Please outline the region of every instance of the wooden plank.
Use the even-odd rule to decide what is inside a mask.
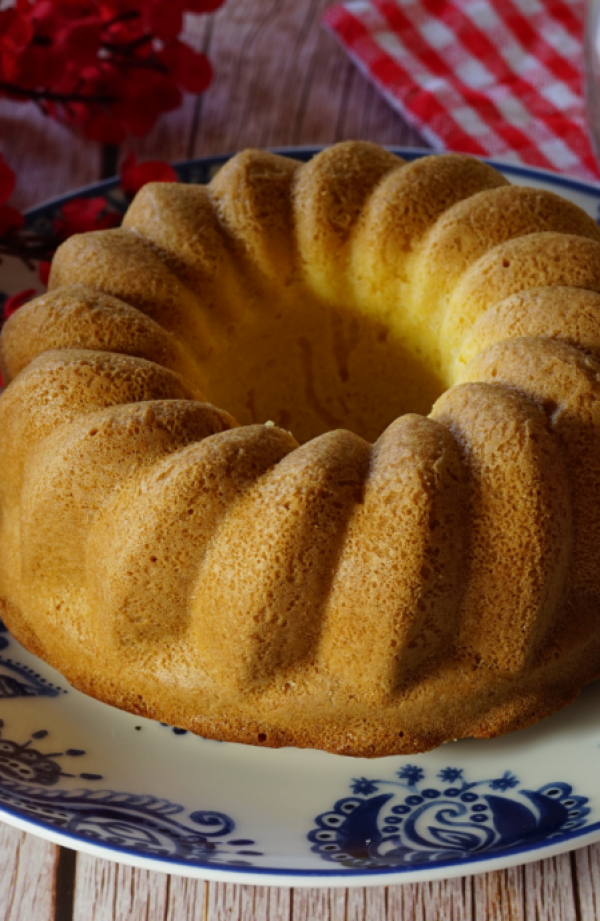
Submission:
[[[417,884],[410,884],[388,887],[387,918],[391,921],[436,921],[472,921],[475,917],[473,910],[473,886],[471,877]],[[382,920],[387,916],[381,915]]]
[[[393,916],[388,915],[388,889],[381,887],[356,888],[348,890],[346,904],[346,921],[370,921],[375,918],[381,921]]]
[[[478,875],[473,878],[474,894],[474,918],[483,918],[487,921],[526,921],[525,908],[524,877],[524,867],[516,867],[500,871]]]
[[[101,147],[96,143],[82,138],[68,128],[42,115],[33,103],[24,104],[2,99],[0,106],[0,136],[3,153],[7,162],[17,172],[17,185],[10,203],[18,208],[26,208],[64,193],[69,190],[97,181],[100,177]]]
[[[571,856],[571,862],[574,869],[574,880],[577,911],[579,921],[596,921],[600,916],[600,843],[577,850]]]
[[[0,825],[0,865],[2,869],[0,876],[0,917],[5,921],[50,921],[54,918],[54,881],[59,852],[59,847],[55,845],[6,825]]]
[[[92,918],[96,921],[145,921],[149,918],[167,918],[169,877],[165,874],[136,869],[109,861],[80,854],[78,858],[73,916],[73,921],[88,921]]]
[[[208,894],[206,916],[206,921],[236,921],[240,918],[241,904],[241,887],[232,884],[216,883],[210,883]]]
[[[296,895],[298,891],[283,887],[271,887],[227,884],[211,882],[207,886],[205,913],[193,915],[173,916],[173,921],[199,921],[261,921],[296,921]],[[304,898],[299,899],[304,906]],[[312,920],[314,915],[308,915]]]
[[[408,127],[356,69],[340,46],[321,26],[322,15],[331,0],[316,0],[303,4],[290,0],[272,0],[259,4],[249,4],[243,0],[230,0],[214,17],[208,50],[216,69],[215,81],[204,97],[194,152],[198,156],[241,149],[246,146],[284,146],[304,144],[325,144],[348,138],[363,138],[390,144],[423,144],[418,135]]]
[[[356,67],[352,66],[349,71],[347,96],[348,100],[339,129],[340,138],[352,138],[370,140],[384,145],[397,146],[427,147],[429,146],[415,129],[411,128],[397,112],[383,99],[376,88]]]
[[[330,905],[329,892],[327,889],[315,888],[297,888],[292,891],[292,904],[291,921],[330,921],[331,916],[330,911]]]
[[[168,905],[164,921],[189,921],[189,919],[204,919],[206,915],[206,906],[208,890],[208,884],[204,881],[172,876],[169,878],[168,893]]]
[[[346,890],[345,909],[344,921],[364,921],[365,915],[366,893],[366,888],[354,888]]]
[[[578,921],[575,890],[569,853],[524,866],[525,915],[527,919],[534,918],[538,921]]]

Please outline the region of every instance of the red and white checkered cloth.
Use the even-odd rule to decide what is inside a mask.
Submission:
[[[582,178],[595,179],[600,175],[586,129],[582,82],[585,0],[349,0],[326,11],[323,24],[338,38],[361,70],[376,84],[389,102],[435,147],[529,164]]]

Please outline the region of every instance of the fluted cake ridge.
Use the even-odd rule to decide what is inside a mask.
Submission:
[[[24,645],[59,669],[76,687],[114,705],[216,738],[273,746],[294,745],[365,756],[422,751],[453,738],[494,735],[530,724],[571,701],[600,670],[600,228],[582,210],[548,191],[512,186],[491,165],[455,154],[426,156],[409,164],[373,143],[348,142],[328,148],[306,164],[259,150],[234,156],[207,186],[148,184],[131,204],[122,228],[73,237],[60,248],[53,264],[49,292],[14,313],[0,336],[0,366],[8,385],[0,400],[0,603],[5,624]]]

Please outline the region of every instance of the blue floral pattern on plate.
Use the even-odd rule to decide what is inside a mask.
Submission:
[[[570,785],[562,782],[548,783],[534,791],[520,787],[518,778],[509,771],[496,778],[467,782],[463,768],[447,767],[438,772],[436,781],[427,782],[425,769],[412,765],[404,765],[393,780],[358,778],[351,783],[354,795],[338,800],[332,811],[319,815],[316,820],[317,827],[307,835],[314,851],[324,859],[352,869],[411,866],[455,859],[465,859],[485,851],[506,851],[520,844],[552,839],[565,831],[583,827],[590,813],[587,797],[575,795]]]
[[[16,808],[23,817],[44,823],[60,831],[71,834],[95,844],[104,844],[112,848],[134,848],[139,853],[160,858],[173,858],[184,861],[241,866],[252,866],[249,856],[260,856],[261,852],[255,849],[253,840],[231,837],[235,827],[234,821],[224,813],[208,810],[197,810],[190,813],[188,819],[196,828],[178,821],[185,809],[165,799],[110,790],[49,790],[63,779],[76,776],[63,771],[57,759],[67,756],[71,758],[85,756],[85,751],[76,749],[46,754],[31,746],[32,740],[44,740],[48,735],[47,730],[39,730],[24,744],[0,737],[0,805]],[[82,773],[78,777],[88,781],[103,779],[101,775]]]
[[[37,730],[23,743],[4,737],[4,721],[0,719],[0,805],[17,810],[21,816],[87,840],[91,843],[129,849],[151,856],[212,864],[251,866],[250,856],[260,855],[253,840],[231,837],[235,827],[233,819],[224,813],[210,810],[194,810],[188,817],[191,827],[175,819],[184,813],[184,808],[165,799],[110,790],[49,790],[60,784],[62,778],[78,778],[87,781],[101,781],[103,775],[87,772],[76,775],[65,770],[60,759],[82,758],[87,752],[78,748],[70,748],[63,752],[45,753],[33,746],[49,736],[47,729]],[[55,697],[66,692],[48,682],[26,665],[0,655],[0,699],[37,696]],[[11,645],[10,635],[0,621],[0,650],[4,651]]]

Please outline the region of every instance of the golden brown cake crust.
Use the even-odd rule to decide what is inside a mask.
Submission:
[[[232,159],[207,187],[150,184],[136,197],[121,229],[74,237],[62,246],[52,268],[51,291],[14,314],[0,337],[0,366],[9,383],[0,400],[0,603],[7,626],[26,647],[60,670],[74,686],[110,704],[215,738],[272,746],[294,745],[368,757],[424,751],[452,738],[492,736],[530,724],[574,700],[583,685],[600,676],[600,231],[590,216],[548,192],[513,187],[489,165],[458,155],[426,157],[409,164],[373,144],[346,141],[304,164],[262,151],[247,151]]]

